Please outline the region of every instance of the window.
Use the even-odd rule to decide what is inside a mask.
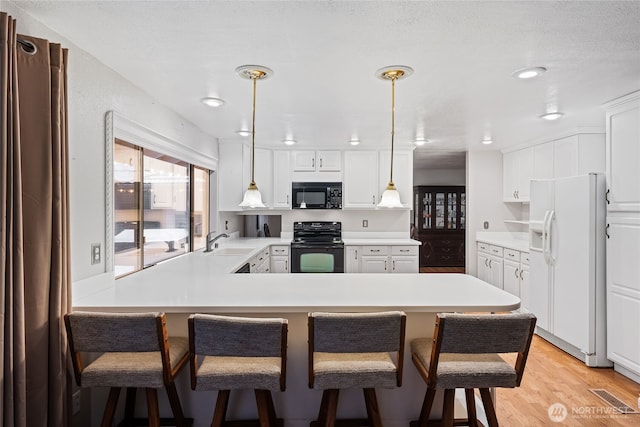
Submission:
[[[155,151],[139,147],[119,139],[115,139],[113,168],[114,180],[114,268],[116,277],[131,273],[153,265],[161,261],[204,247],[209,225],[209,170],[191,165],[184,161]]]

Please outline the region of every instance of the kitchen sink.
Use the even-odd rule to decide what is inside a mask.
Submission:
[[[210,253],[213,255],[225,255],[229,256],[238,255],[244,255],[249,253],[255,250],[255,248],[247,247],[223,247],[215,249]]]

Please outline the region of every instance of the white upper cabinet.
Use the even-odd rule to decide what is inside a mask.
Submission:
[[[533,179],[552,179],[554,176],[554,145],[552,141],[547,143],[540,144],[533,147],[534,165]]]
[[[605,142],[604,135],[600,134],[580,134],[574,135],[554,141],[554,158],[553,162],[554,166],[554,178],[560,178],[586,174],[589,173],[604,173],[605,169]]]
[[[607,104],[606,123],[606,168],[608,188],[609,211],[640,211],[640,91],[639,91]]]
[[[290,151],[283,151],[277,150],[273,152],[273,207],[276,208],[291,209],[291,170],[290,161],[291,155]]]
[[[413,151],[402,151],[394,150],[393,181],[400,194],[400,200],[405,207],[409,208],[412,206],[413,188]],[[391,153],[389,149],[386,151],[380,151],[379,156],[379,180],[377,198],[377,203],[379,203],[380,199],[388,184],[390,176],[390,157]]]
[[[326,151],[293,151],[293,172],[313,172],[317,171],[338,172],[342,170],[341,151],[335,150],[328,150]]]
[[[530,181],[533,175],[533,148],[529,147],[521,150],[503,154],[503,200],[506,202],[529,202],[529,191]]]
[[[364,208],[371,209],[375,208],[378,201],[378,153],[375,151],[347,151],[344,153],[345,161],[343,203],[343,209],[356,208]]]
[[[220,211],[243,211],[239,205],[248,186],[251,178],[251,149],[243,144],[229,144],[225,143],[219,145],[219,153],[220,157],[218,181],[218,198]],[[273,195],[273,163],[271,150],[265,149],[255,149],[255,181],[262,196],[263,203],[268,206],[272,205]]]

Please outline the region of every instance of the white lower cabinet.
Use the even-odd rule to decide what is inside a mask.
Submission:
[[[640,262],[640,214],[608,213],[607,237],[607,292],[606,297],[607,309],[607,358],[615,363],[617,369],[622,367],[632,372],[636,378],[640,378]]]
[[[267,247],[249,260],[250,266],[250,273],[269,273],[271,269],[270,262],[270,249],[271,248]]]
[[[280,245],[276,246],[271,246],[270,253],[270,267],[271,273],[289,273],[289,245]]]
[[[478,270],[478,278],[495,286],[503,290],[503,265],[502,248],[484,243],[477,243],[478,262],[477,266]]]
[[[504,259],[503,272],[503,289],[511,294],[520,297],[520,263],[515,261]]]
[[[419,269],[418,246],[401,245],[385,246],[355,246],[349,245],[345,247],[345,273],[418,273]]]

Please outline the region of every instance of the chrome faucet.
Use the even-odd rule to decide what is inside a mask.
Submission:
[[[206,239],[206,247],[204,252],[210,252],[212,251],[212,247],[217,240],[224,237],[224,238],[228,238],[230,236],[226,233],[222,233],[214,237],[211,236],[215,233],[211,232],[207,234]],[[216,243],[215,244],[216,249],[218,245],[217,243]]]

